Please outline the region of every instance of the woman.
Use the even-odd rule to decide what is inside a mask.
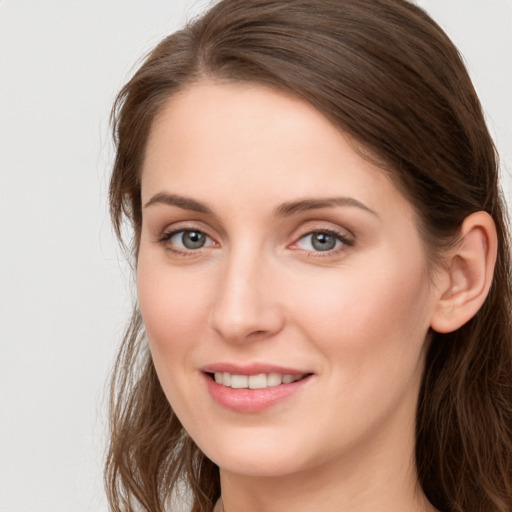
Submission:
[[[443,31],[419,8],[401,0],[223,0],[195,22],[159,43],[120,94],[113,113],[117,152],[110,190],[112,220],[120,237],[124,216],[132,223],[138,299],[118,360],[112,385],[111,442],[105,477],[113,510],[163,511],[181,491],[192,492],[192,511],[384,510],[403,511],[508,511],[512,509],[512,348],[510,255],[503,208],[498,188],[495,152],[477,98],[458,53]]]

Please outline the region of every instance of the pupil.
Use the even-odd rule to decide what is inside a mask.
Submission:
[[[205,236],[203,233],[194,231],[185,231],[182,236],[182,242],[185,247],[189,249],[195,249],[203,247],[205,243]]]
[[[332,236],[325,233],[315,233],[312,237],[312,244],[315,249],[319,251],[325,251],[330,250],[334,248],[336,243],[336,239]]]

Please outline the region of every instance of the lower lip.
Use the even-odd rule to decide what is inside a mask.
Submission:
[[[204,374],[209,393],[216,402],[224,407],[238,412],[253,413],[262,411],[290,397],[301,390],[310,380],[311,375],[292,383],[269,387],[261,389],[236,389],[224,386],[214,381],[208,374]]]

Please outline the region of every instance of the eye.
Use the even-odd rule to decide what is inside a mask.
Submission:
[[[216,243],[211,238],[201,231],[197,230],[179,230],[166,234],[161,238],[161,242],[165,243],[171,246],[175,249],[182,250],[195,250],[200,249],[206,246],[211,246]]]
[[[308,251],[319,252],[325,252],[334,250],[346,245],[353,245],[353,243],[345,237],[339,233],[323,230],[325,231],[318,231],[309,233],[301,237],[294,245],[293,247]]]

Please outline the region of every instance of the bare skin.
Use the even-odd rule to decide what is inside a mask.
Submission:
[[[453,280],[447,271],[438,273],[432,283],[414,211],[383,171],[361,157],[348,140],[308,103],[267,88],[244,84],[202,82],[173,96],[156,120],[149,141],[142,177],[143,222],[138,265],[138,295],[154,363],[165,394],[183,425],[204,453],[220,467],[224,512],[388,512],[434,511],[418,484],[414,460],[415,414],[429,331],[439,319]],[[286,367],[304,376],[302,384],[290,384],[290,395],[271,403],[236,405],[237,392],[213,381],[208,371],[220,364],[239,368]],[[226,403],[214,395],[220,389]]]

